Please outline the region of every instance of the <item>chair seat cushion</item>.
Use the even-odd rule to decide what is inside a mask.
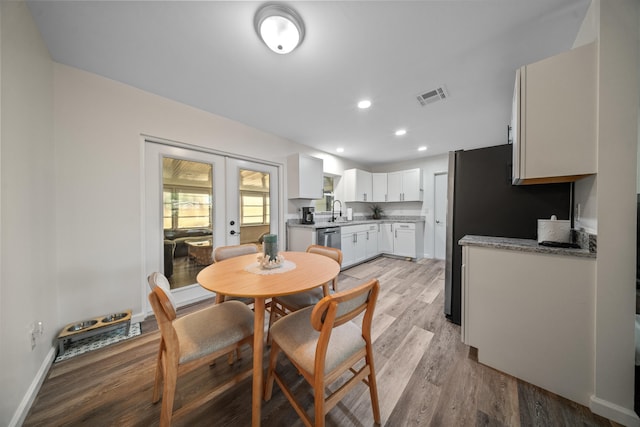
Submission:
[[[305,370],[314,374],[315,352],[320,333],[312,327],[310,318],[313,307],[308,307],[288,315],[274,323],[271,329],[271,335],[273,339],[288,356]],[[366,346],[362,334],[361,328],[351,321],[340,326],[335,327],[332,331],[327,351],[325,363],[325,375],[331,372],[343,362]]]
[[[292,311],[296,311],[316,304],[325,296],[321,286],[307,291],[294,294],[276,297],[276,300]]]
[[[180,343],[180,363],[185,363],[219,350],[245,338],[253,334],[254,324],[254,314],[248,306],[238,301],[229,301],[219,304],[213,305],[207,308],[176,319],[173,323]]]

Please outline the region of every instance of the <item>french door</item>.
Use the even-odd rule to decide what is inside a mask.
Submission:
[[[154,271],[163,272],[169,279],[173,296],[178,306],[213,296],[196,283],[196,274],[211,262],[211,251],[217,246],[245,243],[260,243],[262,234],[271,233],[278,234],[279,212],[279,191],[278,168],[274,166],[150,141],[145,141],[145,240],[146,276]],[[150,312],[146,299],[149,290],[145,283],[143,291],[145,305]]]
[[[278,205],[278,170],[275,166],[227,157],[226,162],[226,177],[227,189],[226,212],[227,217],[226,226],[226,245],[233,245],[245,243],[261,243],[261,236],[267,233],[278,234],[278,220],[279,216]]]

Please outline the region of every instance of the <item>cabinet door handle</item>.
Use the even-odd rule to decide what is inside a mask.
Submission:
[[[395,230],[395,238],[397,238],[397,230]]]
[[[369,231],[367,231],[366,234],[366,240],[369,240]]]

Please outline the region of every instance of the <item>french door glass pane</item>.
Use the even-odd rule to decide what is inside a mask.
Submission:
[[[165,266],[165,276],[167,267],[171,265],[172,273],[168,278],[173,289],[190,285],[196,282],[197,273],[212,262],[213,234],[214,230],[212,225],[213,209],[213,165],[208,163],[163,157],[163,215]]]
[[[241,243],[259,243],[262,235],[268,233],[270,229],[270,177],[269,173],[245,169],[240,169],[239,176],[240,221],[241,229]]]

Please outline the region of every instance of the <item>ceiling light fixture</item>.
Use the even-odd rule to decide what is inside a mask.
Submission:
[[[258,10],[255,15],[254,20],[255,30],[266,45],[273,51],[279,54],[286,54],[292,51],[302,42],[305,32],[302,20],[298,14],[292,9],[284,5],[273,3],[268,3]]]
[[[340,147],[336,149],[336,152],[340,153],[344,152],[344,148]]]
[[[372,103],[371,102],[370,100],[362,100],[358,102],[357,106],[361,109],[366,109],[370,107]]]
[[[422,146],[418,148],[418,151],[426,151],[427,149],[427,147],[426,146]]]
[[[404,129],[398,129],[400,130],[396,130],[395,133],[396,136],[402,136],[406,134],[408,132]]]

